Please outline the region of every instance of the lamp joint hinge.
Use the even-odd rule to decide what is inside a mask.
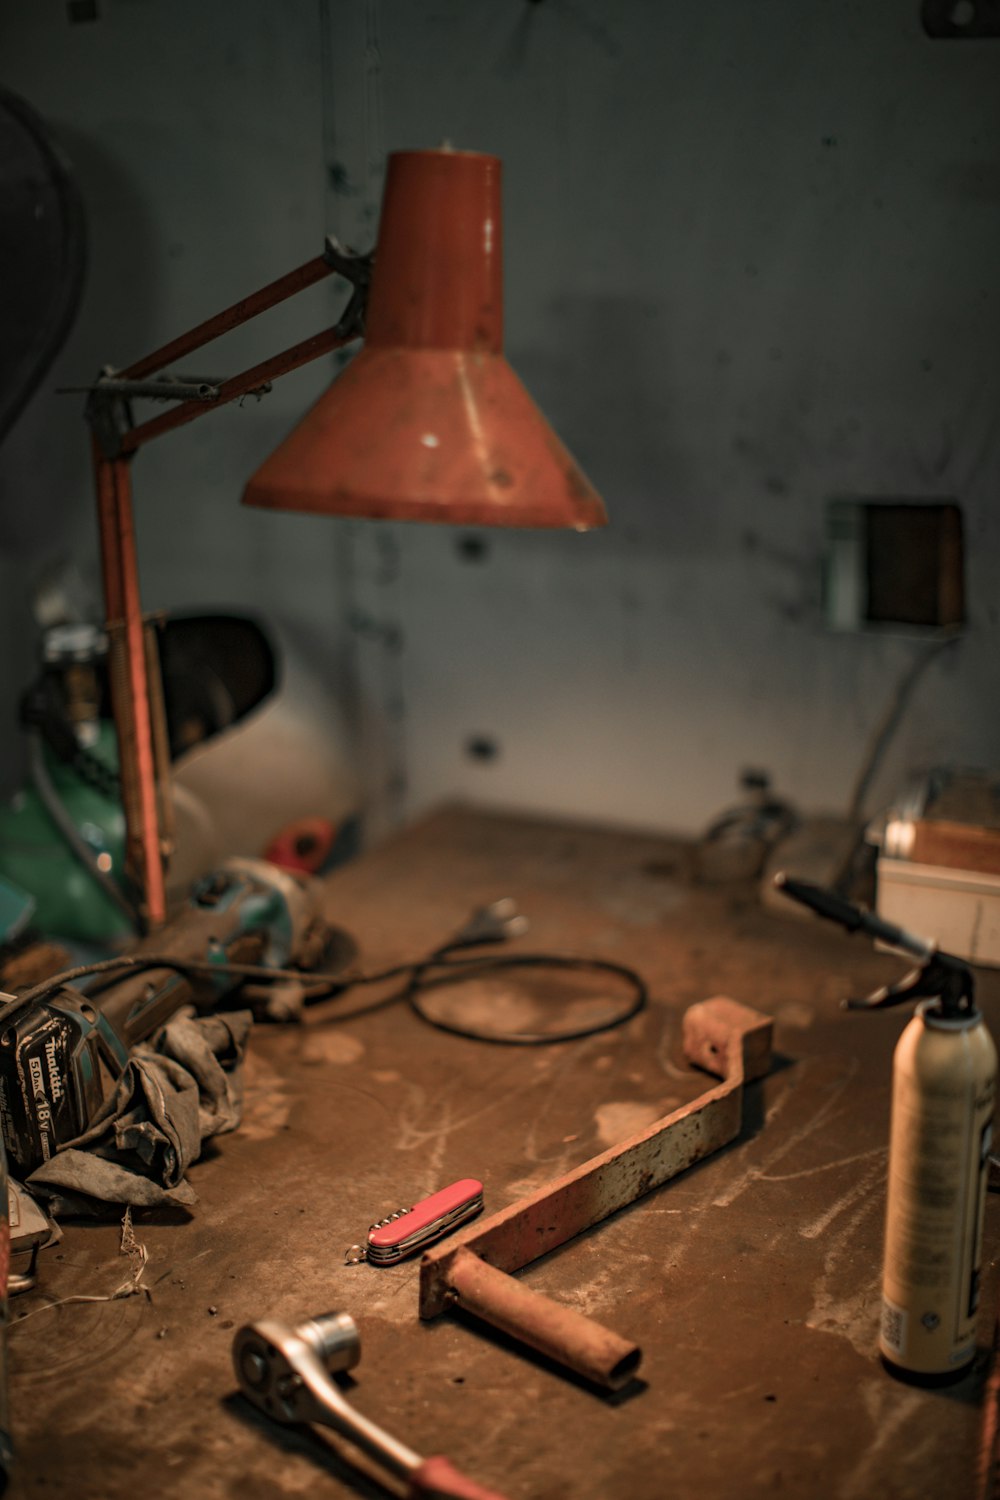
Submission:
[[[89,388],[85,408],[85,417],[103,457],[112,461],[122,456],[122,438],[134,425],[130,402],[114,387],[114,368],[106,365],[100,372],[97,382]]]
[[[374,257],[373,251],[362,254],[345,247],[334,236],[328,235],[325,241],[323,257],[332,270],[351,282],[353,291],[349,301],[336,325],[337,335],[346,338],[363,336]]]

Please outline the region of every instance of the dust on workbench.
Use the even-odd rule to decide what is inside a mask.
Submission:
[[[846,1500],[972,1493],[985,1359],[947,1401],[890,1382],[875,1357],[890,1058],[905,1016],[844,1014],[839,1001],[897,977],[901,962],[823,924],[762,911],[752,883],[699,888],[683,841],[454,808],[433,815],[332,876],[324,915],[356,936],[366,969],[423,956],[462,925],[472,909],[509,895],[532,924],[517,947],[591,955],[634,966],[650,985],[650,1005],[624,1027],[579,1041],[526,1049],[476,1043],[432,1029],[398,1003],[341,1021],[337,1015],[383,997],[363,991],[313,1007],[300,1026],[257,1027],[248,1053],[244,1125],[214,1145],[189,1173],[200,1200],[190,1215],[136,1214],[153,1298],[58,1309],[11,1331],[13,1418],[23,1493],[34,1500],[62,1487],[95,1500],[131,1500],[138,1487],[205,1500],[307,1493],[319,1482],[338,1495],[381,1493],[315,1444],[250,1413],[236,1395],[229,1354],[234,1328],[268,1315],[290,1322],[341,1306],[357,1319],[366,1349],[351,1402],[423,1452],[443,1452],[480,1480],[523,1500],[624,1496],[660,1500],[667,1471],[672,1492],[719,1500],[732,1494],[736,1453],[742,1496],[820,1492]],[[464,1175],[482,1179],[491,1213],[704,1091],[706,1080],[682,1059],[680,1020],[689,1004],[722,993],[774,1016],[776,1056],[770,1075],[747,1090],[744,1132],[734,1144],[528,1269],[526,1283],[643,1342],[642,1380],[612,1398],[450,1315],[424,1324],[417,1317],[419,1264],[345,1266],[344,1253],[377,1220]],[[69,1225],[60,1259],[43,1260],[40,1288],[24,1300],[66,1296],[118,1258],[112,1225]],[[516,987],[505,974],[498,1001],[518,1023],[560,999]],[[989,1021],[998,1020],[998,977],[983,973],[979,993]],[[984,1350],[995,1300],[992,1268],[984,1301]],[[485,985],[465,1001],[482,1011],[499,997]],[[996,1211],[990,1203],[986,1242],[997,1245]]]

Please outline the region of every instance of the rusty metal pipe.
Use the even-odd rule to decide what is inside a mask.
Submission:
[[[444,1270],[449,1288],[449,1304],[465,1309],[596,1384],[611,1390],[621,1389],[633,1377],[641,1360],[640,1347],[573,1309],[562,1306],[485,1262],[467,1248],[461,1247],[449,1256]]]

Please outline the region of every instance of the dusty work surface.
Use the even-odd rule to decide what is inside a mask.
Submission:
[[[127,1277],[116,1225],[69,1224],[62,1245],[43,1256],[39,1289],[16,1300],[10,1346],[18,1495],[114,1499],[386,1494],[323,1439],[267,1423],[236,1393],[229,1352],[235,1328],[261,1316],[295,1322],[324,1310],[348,1309],[359,1324],[363,1354],[348,1393],[353,1404],[421,1453],[444,1453],[469,1474],[515,1499],[818,1496],[839,1500],[978,1495],[993,1402],[990,1357],[1000,1219],[991,1200],[986,1227],[989,1270],[976,1371],[945,1393],[910,1388],[889,1378],[875,1357],[891,1052],[908,1014],[845,1015],[838,1001],[900,974],[900,961],[821,922],[764,913],[747,886],[701,889],[687,882],[683,849],[664,840],[448,810],[424,822],[330,881],[328,916],[354,932],[370,967],[425,953],[455,930],[475,906],[509,894],[533,923],[519,946],[594,954],[636,966],[650,982],[650,1007],[622,1029],[549,1048],[513,1048],[466,1041],[431,1028],[400,1004],[342,1020],[337,1014],[371,999],[362,992],[323,1007],[305,1025],[256,1029],[248,1062],[246,1121],[189,1174],[200,1201],[190,1218],[136,1215],[152,1297],[47,1307],[54,1299],[107,1293]],[[738,1142],[522,1273],[525,1282],[642,1343],[641,1379],[608,1396],[451,1313],[426,1324],[417,1319],[419,1265],[345,1267],[344,1252],[375,1220],[462,1175],[482,1178],[490,1213],[704,1091],[680,1054],[680,1017],[689,1003],[723,993],[775,1016],[777,1057],[770,1076],[748,1089],[746,1129]],[[468,1019],[537,1025],[526,977],[504,974],[464,996]],[[998,976],[982,972],[980,998],[995,1033],[1000,1020]]]

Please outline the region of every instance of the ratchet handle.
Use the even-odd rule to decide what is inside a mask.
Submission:
[[[456,1469],[445,1456],[432,1456],[422,1461],[418,1468],[408,1476],[407,1500],[507,1500],[497,1491],[486,1488],[466,1476]]]

